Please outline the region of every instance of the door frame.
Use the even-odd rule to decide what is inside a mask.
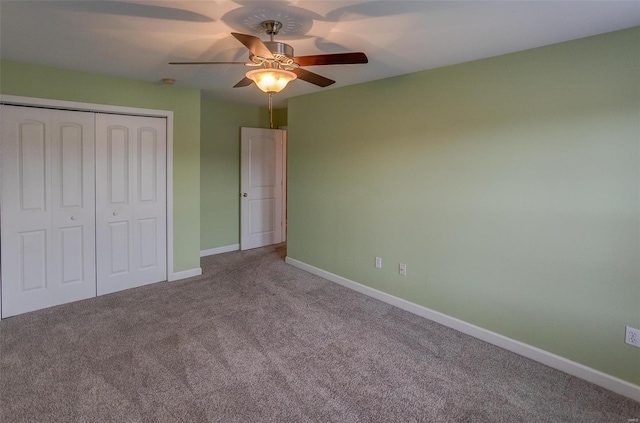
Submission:
[[[287,178],[288,164],[287,160],[288,156],[288,126],[283,126],[276,128],[283,131],[282,165],[283,186],[282,201],[283,224],[282,233],[282,242],[287,242],[288,218],[287,204],[288,190],[288,180]]]
[[[70,101],[0,94],[0,104],[19,106],[29,106],[56,109],[102,113],[109,113],[138,116],[159,117],[166,119],[166,129],[167,135],[166,159],[167,219],[166,223],[167,229],[167,280],[172,281],[197,275],[184,275],[183,272],[174,273],[174,249],[173,224],[174,220],[173,207],[173,128],[174,124],[173,111],[140,108]]]

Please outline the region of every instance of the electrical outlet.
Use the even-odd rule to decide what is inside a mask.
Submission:
[[[630,345],[640,348],[640,330],[627,326],[626,327],[626,331],[625,342]]]
[[[399,274],[403,276],[406,276],[407,274],[407,265],[403,263],[400,263],[399,266]]]
[[[382,267],[382,258],[380,257],[376,257],[375,260],[375,267],[379,269],[383,268]]]

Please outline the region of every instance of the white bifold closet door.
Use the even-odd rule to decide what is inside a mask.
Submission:
[[[97,289],[99,295],[166,280],[166,119],[157,118],[102,114],[96,114],[96,187]]]
[[[160,118],[125,116],[1,105],[0,110],[1,240],[0,253],[2,296],[2,318],[14,315],[165,280],[167,276],[166,191],[166,119]]]
[[[51,306],[96,296],[95,244],[94,117],[93,113],[63,111],[2,105],[1,110],[1,134],[2,217],[1,222],[2,316],[6,317]]]

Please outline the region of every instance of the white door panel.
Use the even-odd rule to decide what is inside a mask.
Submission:
[[[95,296],[94,231],[94,128],[93,115],[89,113],[50,110],[10,106],[2,106],[1,148],[2,200],[2,316],[5,317],[46,307]]]
[[[282,206],[283,184],[283,165],[282,160],[283,138],[283,131],[279,130],[256,128],[241,128],[241,249],[244,250],[282,242],[283,238],[283,210]]]
[[[156,218],[147,218],[145,219],[138,219],[138,234],[139,238],[138,243],[141,247],[140,250],[139,269],[145,269],[156,268],[158,264],[158,256],[156,248],[150,248],[150,246],[158,246],[158,223]]]
[[[108,235],[106,249],[101,245],[99,252],[106,254],[105,261],[108,265],[104,270],[109,277],[123,274],[127,275],[131,272],[130,263],[130,252],[131,236],[128,221],[107,222],[107,227]]]
[[[23,231],[18,233],[20,241],[18,251],[19,259],[18,279],[19,285],[15,291],[17,295],[32,295],[28,292],[47,289],[47,255],[47,230],[36,230],[34,231]],[[11,298],[11,290],[6,293],[8,301]],[[13,284],[8,280],[7,285]]]
[[[129,167],[130,147],[130,137],[128,128],[115,126],[105,128],[106,134],[101,132],[99,136],[106,135],[106,146],[102,145],[98,145],[99,163],[106,160],[106,176],[107,190],[106,205],[111,206],[130,206],[129,188],[131,184],[129,179],[130,171]],[[102,147],[106,147],[106,151],[103,151]],[[102,130],[101,125],[97,129]]]
[[[47,194],[49,182],[48,172],[50,157],[50,147],[46,139],[48,122],[48,114],[32,113],[33,117],[40,120],[25,120],[17,124],[15,136],[17,143],[17,158],[19,167],[17,171],[18,185],[20,192],[21,211],[39,211],[46,212],[48,198]],[[5,152],[10,155],[13,153],[8,145]]]
[[[64,284],[78,283],[84,280],[85,273],[84,264],[82,258],[87,247],[84,239],[85,237],[84,231],[82,226],[63,228],[60,231],[60,250],[61,258],[60,267],[61,283]]]
[[[98,294],[104,294],[160,281],[166,280],[166,120],[157,118],[97,114],[96,119],[97,187],[97,233]]]

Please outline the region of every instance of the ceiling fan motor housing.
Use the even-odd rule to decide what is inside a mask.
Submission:
[[[273,40],[274,35],[277,35],[282,27],[282,23],[278,21],[273,20],[262,21],[261,25],[265,32],[267,34],[271,37],[270,41],[265,41],[264,44],[272,54],[273,54],[277,61],[279,61],[285,57],[289,59],[293,59],[294,55],[293,47],[285,43],[277,42]]]
[[[274,56],[278,55],[282,55],[290,58],[294,58],[294,51],[293,47],[287,44],[279,42],[273,41],[265,41],[264,44]]]

